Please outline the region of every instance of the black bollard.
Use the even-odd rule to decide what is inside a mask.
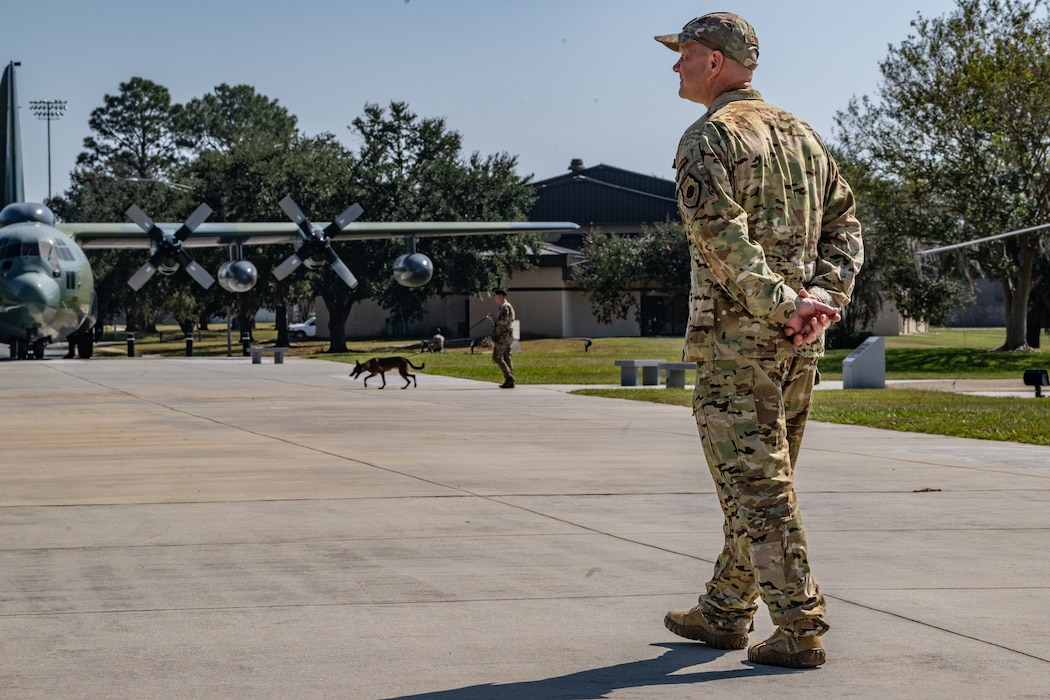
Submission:
[[[192,333],[190,333],[185,336],[185,356],[191,357],[193,353],[193,347],[194,339]]]
[[[251,340],[251,336],[249,332],[243,332],[242,335],[241,340],[243,348],[243,355],[248,357]]]
[[[126,337],[127,339],[127,353],[128,357],[135,357],[135,338],[133,333],[127,333]]]

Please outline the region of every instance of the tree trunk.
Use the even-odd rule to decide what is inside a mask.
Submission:
[[[275,313],[275,322],[277,333],[276,343],[278,347],[289,347],[287,312],[287,307],[283,304],[278,304]]]
[[[347,352],[345,327],[353,302],[345,302],[336,295],[321,294],[329,313],[328,329],[330,338],[328,353],[343,353]]]
[[[1028,345],[1035,350],[1041,348],[1041,336],[1044,331],[1050,332],[1050,263],[1045,259],[1041,259],[1042,267],[1037,271],[1032,273],[1040,279],[1033,287],[1029,295],[1029,310],[1027,324]]]
[[[1041,346],[1040,341],[1040,337],[1042,329],[1040,310],[1033,306],[1028,312],[1027,323],[1027,345],[1034,350],[1038,350]]]
[[[250,342],[254,342],[254,314],[249,315],[237,314],[237,325],[242,339],[246,332]]]
[[[1001,280],[1004,296],[1006,323],[1006,342],[997,350],[1006,351],[1028,351],[1032,349],[1027,342],[1028,299],[1032,280],[1032,273],[1035,257],[1035,247],[1021,241],[1021,264],[1014,279],[1006,278]]]

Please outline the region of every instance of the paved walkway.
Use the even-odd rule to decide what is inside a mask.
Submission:
[[[296,358],[253,366],[248,359],[128,359],[0,361],[3,443],[0,464],[0,697],[6,698],[609,698],[973,698],[1048,697],[1050,672],[1050,449],[813,423],[803,449],[797,482],[817,576],[829,601],[828,664],[818,670],[794,671],[751,665],[743,652],[718,651],[673,637],[661,624],[665,610],[692,604],[720,547],[720,517],[689,411],[683,408],[586,397],[525,385],[508,392],[490,384],[420,374],[418,389],[364,389],[338,364]],[[756,622],[755,641],[772,632],[764,609]]]

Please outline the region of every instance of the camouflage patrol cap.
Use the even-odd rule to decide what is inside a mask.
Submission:
[[[657,36],[653,37],[672,50],[678,52],[682,43],[696,42],[715,50],[721,51],[725,56],[752,70],[757,67],[759,52],[758,40],[754,28],[740,16],[732,13],[718,12],[697,17],[687,23],[679,33]]]

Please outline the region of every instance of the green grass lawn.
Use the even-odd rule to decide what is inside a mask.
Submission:
[[[887,379],[944,379],[957,378],[980,379],[998,379],[1020,377],[1024,369],[1032,367],[1050,367],[1050,337],[1045,342],[1041,352],[999,352],[995,350],[1005,339],[1005,330],[1001,328],[959,329],[934,328],[930,333],[886,338],[886,367]],[[842,378],[842,362],[850,353],[851,349],[834,349],[827,352],[820,362],[821,378],[838,380]]]
[[[522,351],[513,355],[516,383],[521,384],[578,384],[587,385],[620,384],[620,369],[613,364],[616,359],[653,359],[680,362],[682,341],[676,338],[594,338],[589,349],[582,340],[551,339],[527,341],[522,342]],[[374,342],[348,344],[354,352],[336,355],[320,354],[317,358],[351,363],[377,355],[405,354],[415,363],[425,362],[427,373],[486,381],[502,382],[502,375],[491,360],[491,350],[478,348],[472,353],[465,348],[447,350],[442,353],[424,353],[412,356],[413,347],[399,353],[379,346]]]
[[[1050,352],[1015,353],[994,351],[1006,337],[1003,329],[937,329],[925,334],[886,338],[886,377],[893,379],[944,379],[951,378],[996,379],[1016,377],[1029,367],[1050,367]],[[652,338],[595,338],[587,350],[582,340],[551,339],[524,341],[522,351],[513,355],[519,384],[619,384],[619,369],[612,364],[615,359],[658,359],[677,362],[681,359],[682,339],[677,337]],[[457,348],[438,354],[419,354],[427,364],[427,371],[448,376],[497,381],[499,373],[491,362],[490,351],[478,348],[473,354],[466,348]],[[372,356],[399,354],[413,357],[419,346],[406,340],[370,340],[347,343],[351,353],[327,354],[327,341],[293,342],[293,354],[349,363]],[[136,353],[181,357],[185,352],[185,339],[176,327],[160,327],[160,334],[136,334]],[[216,328],[198,335],[194,342],[194,355],[225,355],[228,349],[225,328]],[[821,377],[831,380],[841,379],[842,360],[848,356],[850,349],[831,349],[820,362]],[[277,335],[270,323],[256,328],[255,337],[258,344],[271,344]],[[115,344],[115,352],[124,352],[125,333],[107,335]],[[232,335],[232,354],[242,354],[235,331]]]
[[[814,392],[811,420],[921,433],[1013,442],[1050,446],[1050,398],[1043,400],[1021,398],[962,395],[948,392],[887,389],[883,390],[823,390]],[[596,389],[580,389],[572,393],[619,399],[645,401],[687,407],[692,405],[692,391],[673,389]]]
[[[1050,398],[1043,400],[956,395],[942,391],[870,390],[816,391],[811,419],[915,432],[1050,445]],[[935,329],[927,334],[886,338],[886,367],[888,379],[1018,379],[1027,367],[1050,367],[1050,352],[995,352],[1006,336],[1001,329]],[[682,346],[681,338],[596,338],[586,350],[583,340],[548,339],[524,341],[514,360],[517,384],[619,385],[619,369],[612,363],[617,359],[655,359],[680,362]],[[327,341],[311,341],[293,344],[293,354],[350,364],[373,356],[406,355],[416,364],[425,362],[427,373],[493,382],[503,381],[487,349],[454,348],[438,354],[417,352],[419,345],[402,340],[373,340],[348,343],[349,353],[327,354]],[[580,393],[685,406],[691,403],[690,390],[597,388]],[[136,353],[183,356],[186,342],[176,328],[161,328],[163,335],[136,335]],[[223,329],[203,333],[194,343],[194,355],[226,355],[227,337]],[[840,380],[842,361],[851,350],[834,348],[820,361],[821,377],[827,380]],[[262,326],[255,332],[257,344],[271,344],[277,335],[271,326]],[[124,335],[115,335],[116,350],[124,351]],[[241,348],[234,333],[231,353],[241,355]]]

